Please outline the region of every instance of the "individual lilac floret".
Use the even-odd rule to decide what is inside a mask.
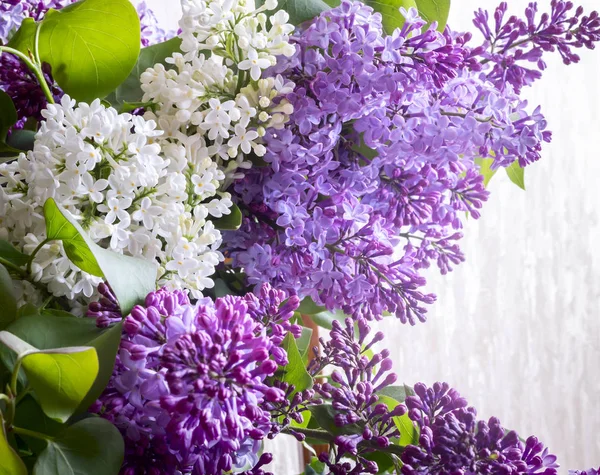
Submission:
[[[367,458],[368,454],[387,447],[392,443],[391,439],[399,437],[400,433],[394,421],[395,417],[405,414],[408,409],[401,403],[392,408],[379,401],[378,392],[397,381],[397,374],[390,372],[392,365],[387,349],[368,357],[368,351],[384,337],[380,331],[371,337],[369,327],[364,320],[354,321],[348,318],[343,324],[336,320],[330,333],[330,340],[321,339],[322,353],[309,364],[309,372],[316,378],[325,367],[332,366],[336,368],[331,375],[332,383],[316,384],[314,390],[324,398],[332,401],[332,407],[335,411],[335,423],[339,428],[360,424],[361,432],[350,431],[335,437],[333,441],[334,452],[321,454],[319,459],[328,466],[333,474],[351,475],[369,473],[378,473],[378,464]],[[351,457],[356,461],[352,464],[347,457]]]
[[[408,445],[401,456],[403,464],[402,473],[406,475],[444,475],[449,474],[464,475],[487,474],[533,474],[554,475],[558,466],[555,457],[532,435],[523,444],[515,431],[508,431],[503,428],[497,418],[492,417],[487,421],[477,420],[475,408],[467,406],[467,401],[446,383],[436,383],[430,388],[419,382],[415,387],[415,395],[407,397],[405,402],[409,409],[409,416],[420,430],[419,445]]]
[[[277,295],[266,286],[258,297],[243,297],[227,296],[216,300],[202,299],[192,305],[184,292],[161,289],[148,295],[143,306],[136,306],[123,322],[123,336],[112,379],[95,408],[97,412],[114,423],[124,434],[127,450],[123,473],[140,473],[135,467],[147,467],[147,473],[173,473],[177,470],[198,475],[220,475],[236,467],[255,466],[256,470],[248,473],[262,473],[258,457],[259,443],[271,430],[271,416],[264,405],[283,401],[285,391],[266,384],[265,379],[274,374],[278,364],[269,357],[280,334],[271,336],[269,329],[254,316],[261,315],[276,325],[284,325],[295,304],[278,306],[267,298]],[[106,286],[102,288],[103,297],[97,305],[91,305],[89,315],[98,316],[100,327],[115,322],[117,314],[114,297]],[[268,301],[270,306],[262,308],[260,303]]]

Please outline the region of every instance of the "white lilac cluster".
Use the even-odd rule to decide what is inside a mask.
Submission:
[[[0,236],[30,255],[46,238],[43,204],[50,197],[77,218],[81,225],[95,242],[120,253],[159,261],[160,284],[172,288],[189,288],[193,296],[199,296],[202,289],[214,285],[209,277],[223,257],[217,250],[221,241],[220,233],[207,218],[228,213],[231,202],[227,196],[215,197],[224,175],[210,159],[198,141],[193,140],[179,150],[172,146],[168,155],[163,152],[158,141],[163,132],[158,130],[154,121],[127,114],[119,114],[114,108],[106,108],[98,99],[89,105],[84,103],[78,104],[65,95],[60,104],[50,105],[42,113],[45,119],[36,138],[34,149],[14,162],[0,165]],[[46,285],[51,294],[84,303],[92,297],[100,279],[81,271],[68,260],[60,243],[50,241],[37,253],[32,266],[33,280]]]
[[[264,11],[276,8],[278,2],[270,0],[256,9],[253,0],[182,0],[184,14],[180,23],[183,54],[177,53],[167,60],[169,68],[159,64],[142,74],[142,88],[145,93],[143,100],[158,105],[145,117],[156,120],[166,134],[160,141],[167,156],[178,150],[188,150],[193,143],[209,159],[219,164],[226,177],[225,187],[233,180],[243,176],[238,169],[250,168],[251,164],[250,155],[262,157],[267,152],[261,141],[267,127],[282,128],[293,110],[291,104],[282,97],[292,91],[294,85],[279,76],[267,78],[264,71],[275,65],[278,55],[292,56],[296,50],[289,42],[289,35],[295,27],[287,23],[289,16],[285,11],[279,11],[268,18]],[[194,171],[189,176],[196,176],[196,180],[204,179]]]

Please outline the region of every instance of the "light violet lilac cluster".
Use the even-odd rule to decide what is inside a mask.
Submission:
[[[294,92],[286,95],[295,110],[285,128],[266,131],[264,166],[255,166],[234,187],[234,199],[245,215],[241,231],[224,236],[225,253],[247,274],[249,285],[267,281],[303,298],[307,296],[330,309],[341,309],[350,316],[372,319],[390,313],[411,324],[425,319],[425,306],[435,298],[420,289],[426,283],[420,270],[435,261],[443,274],[465,259],[457,244],[466,214],[476,219],[487,196],[478,164],[480,159],[490,159],[492,168],[527,165],[540,157],[541,144],[551,139],[539,107],[533,109],[517,94],[530,73],[521,72],[519,64],[536,59],[535,66],[542,69],[541,52],[557,49],[564,55],[578,46],[591,47],[600,37],[600,23],[595,15],[567,20],[570,3],[552,2],[552,16],[543,15],[539,28],[533,26],[535,8],[528,9],[526,23],[511,19],[508,27],[502,26],[502,13],[494,15],[499,24],[480,47],[470,46],[470,35],[426,29],[415,9],[405,12],[405,26],[384,37],[380,16],[363,4],[346,0],[339,7],[326,11],[293,37],[297,53],[288,60],[282,59],[272,71],[297,84]],[[485,14],[480,13],[476,24],[485,30]]]
[[[450,473],[458,475],[497,474],[524,474],[556,475],[558,466],[555,456],[551,454],[537,438],[533,436],[522,442],[516,432],[504,430],[498,419],[493,417],[489,421],[477,420],[476,410],[468,405],[467,401],[446,383],[436,383],[430,388],[419,382],[414,388],[416,395],[407,397],[405,403],[409,409],[408,415],[420,429],[419,445],[408,445],[401,456],[403,464],[402,473],[406,475],[444,475]]]
[[[250,473],[261,473],[260,467],[271,460],[257,456],[260,441],[271,431],[271,414],[264,408],[264,404],[281,402],[286,395],[283,390],[267,384],[266,378],[274,374],[279,364],[288,364],[285,352],[270,357],[281,342],[280,337],[298,305],[298,300],[282,302],[283,294],[264,285],[259,294],[242,297],[227,296],[216,300],[202,299],[192,305],[184,292],[162,289],[148,295],[143,306],[136,306],[123,322],[123,336],[117,361],[110,384],[96,405],[96,412],[115,423],[125,437],[127,454],[122,474],[146,473],[169,474],[179,471],[196,475],[219,475],[235,468],[254,467]],[[103,327],[117,320],[116,303],[109,289],[103,285],[103,300],[90,308],[89,316],[100,317],[98,324]]]
[[[38,121],[42,120],[41,111],[45,108],[47,103],[46,98],[33,73],[18,59],[10,54],[0,54],[0,89],[6,92],[12,99],[17,111],[19,119],[13,128],[18,129],[23,128],[27,119],[32,118]],[[0,43],[6,44],[19,27],[25,18],[31,18],[37,21],[43,18],[44,14],[51,8],[58,10],[75,2],[77,0],[7,0],[0,2]],[[140,18],[142,46],[147,46],[164,41],[174,36],[174,32],[166,31],[159,27],[156,17],[145,1],[136,2],[136,9]],[[44,63],[45,78],[51,88],[54,98],[58,101],[62,96],[62,92],[52,79],[50,66]]]

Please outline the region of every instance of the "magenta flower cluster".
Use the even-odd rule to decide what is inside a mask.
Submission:
[[[285,391],[266,383],[266,378],[275,374],[278,364],[287,365],[286,353],[274,352],[278,345],[298,302],[291,300],[280,306],[282,294],[265,286],[259,294],[242,297],[227,296],[216,300],[203,299],[192,305],[184,292],[160,290],[149,294],[143,306],[136,306],[123,322],[123,337],[111,382],[94,409],[116,425],[125,437],[127,452],[123,474],[147,473],[168,474],[180,471],[197,475],[219,475],[238,467],[259,467],[266,462],[257,457],[259,443],[271,430],[271,414],[262,406],[283,401]],[[116,321],[115,302],[107,288],[103,286],[104,300],[92,307],[89,316],[97,317],[100,327]],[[268,327],[256,317],[269,320]]]
[[[435,297],[420,290],[425,283],[421,270],[435,261],[443,274],[465,259],[457,244],[466,215],[478,218],[487,195],[477,161],[482,158],[492,159],[492,167],[524,166],[539,159],[542,143],[551,139],[539,107],[532,110],[518,94],[522,85],[531,83],[533,76],[518,64],[535,57],[537,68],[542,69],[541,53],[558,49],[565,58],[576,61],[572,48],[590,46],[599,39],[597,15],[582,18],[579,10],[569,19],[569,2],[552,2],[553,16],[544,15],[535,29],[532,25],[534,7],[528,8],[527,22],[511,19],[502,27],[502,6],[495,15],[497,26],[488,33],[486,14],[479,12],[475,22],[487,36],[483,46],[469,47],[470,35],[426,29],[414,10],[406,14],[404,27],[385,37],[380,15],[361,3],[346,0],[338,7],[323,13],[295,36],[297,51],[293,58],[282,61],[273,71],[296,83],[295,91],[287,96],[295,111],[283,129],[267,130],[265,166],[254,167],[234,188],[234,195],[244,214],[242,229],[225,237],[225,245],[236,266],[245,269],[250,285],[267,281],[293,295],[307,296],[330,309],[341,309],[350,316],[372,319],[389,312],[412,324],[425,318],[425,308]]]

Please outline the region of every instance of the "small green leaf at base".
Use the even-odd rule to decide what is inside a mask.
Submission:
[[[312,378],[306,369],[304,361],[299,351],[295,339],[289,332],[281,344],[287,353],[288,359],[288,363],[283,370],[282,380],[294,386],[294,390],[292,396],[298,392],[312,387],[313,382]]]
[[[525,170],[519,164],[518,159],[510,165],[510,166],[506,168],[506,172],[510,180],[520,188],[523,190],[526,190],[524,178],[524,174]]]
[[[48,442],[46,450],[41,453],[33,469],[33,475],[66,475],[70,474],[103,475],[114,475],[118,473],[124,457],[124,444],[121,434],[111,423],[104,419],[95,417],[82,420],[69,427],[53,440]]]

